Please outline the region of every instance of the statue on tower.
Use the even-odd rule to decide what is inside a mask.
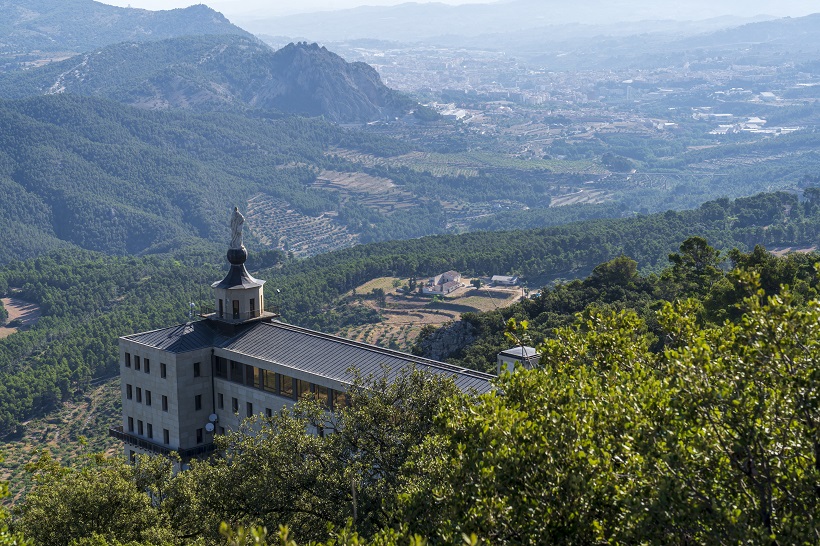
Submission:
[[[231,241],[230,248],[235,249],[243,249],[243,226],[245,219],[243,215],[238,211],[238,207],[235,207],[231,220]]]

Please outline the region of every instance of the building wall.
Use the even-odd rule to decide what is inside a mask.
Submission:
[[[123,412],[122,424],[124,432],[136,435],[146,440],[175,449],[179,448],[179,431],[177,382],[175,374],[176,366],[175,354],[148,347],[124,340],[119,340],[122,405]],[[163,410],[163,395],[168,398],[168,411]],[[164,443],[164,429],[169,430],[169,444]],[[166,377],[161,376],[162,364],[166,365]],[[143,433],[139,434],[139,421],[143,421]],[[133,420],[134,426],[133,431],[129,428],[129,417]],[[146,358],[149,363],[149,372],[144,371]],[[136,370],[136,358],[140,359],[140,370]],[[126,355],[130,355],[130,367],[126,365]],[[152,437],[148,437],[148,423],[152,429]],[[139,387],[141,395],[139,401],[136,393]],[[152,405],[147,404],[149,391]],[[130,384],[131,394],[130,400],[127,391]],[[125,446],[127,456],[129,451],[129,445]]]
[[[175,398],[177,404],[175,416],[178,422],[179,446],[185,449],[212,442],[213,435],[204,430],[210,414],[214,412],[211,357],[213,349],[207,348],[199,350],[176,355],[176,362],[174,373],[177,389]],[[197,442],[197,429],[202,429],[202,440]],[[196,409],[196,396],[200,396],[201,406],[199,410]],[[195,363],[199,363],[199,376],[194,376]]]

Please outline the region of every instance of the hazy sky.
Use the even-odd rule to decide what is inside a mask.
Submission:
[[[102,3],[124,7],[129,7],[157,10],[185,7],[195,4],[203,3],[220,12],[230,19],[231,17],[251,14],[258,11],[262,11],[267,15],[282,15],[317,11],[349,8],[361,5],[394,5],[409,1],[407,0],[277,0],[273,2],[266,0],[119,0],[102,0]],[[489,3],[495,0],[436,0],[439,2],[453,5],[471,3]]]

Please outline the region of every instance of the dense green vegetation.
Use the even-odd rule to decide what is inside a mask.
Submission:
[[[756,244],[791,246],[815,244],[820,230],[820,210],[813,199],[800,204],[789,194],[765,194],[750,198],[709,203],[697,210],[613,220],[599,220],[537,230],[448,235],[364,245],[303,260],[286,260],[280,252],[251,253],[250,265],[256,276],[268,280],[266,301],[279,307],[285,321],[330,331],[374,320],[373,316],[340,303],[340,296],[367,281],[381,276],[427,276],[454,269],[468,275],[519,274],[536,287],[553,280],[577,278],[592,272],[595,265],[623,254],[635,258],[641,271],[661,271],[668,257],[690,234],[706,237],[719,249],[750,248]],[[29,414],[47,411],[81,391],[88,380],[116,373],[116,337],[186,319],[190,301],[211,303],[207,285],[222,275],[221,269],[207,264],[224,264],[221,252],[204,246],[176,256],[110,257],[74,251],[60,251],[37,259],[13,263],[0,270],[0,288],[20,290],[14,295],[42,307],[43,315],[36,325],[0,341],[0,432],[9,433]],[[464,361],[483,370],[500,339],[488,330],[488,353]]]
[[[330,416],[309,400],[267,419],[259,417],[218,440],[217,455],[174,474],[172,460],[143,458],[133,467],[118,459],[93,458],[82,468],[65,469],[45,455],[31,467],[37,485],[15,512],[14,529],[42,544],[200,544],[235,544],[264,544],[265,526],[273,543],[326,541],[330,544],[464,544],[468,544],[720,543],[812,544],[816,538],[820,501],[816,490],[820,457],[817,440],[820,337],[817,255],[777,258],[761,250],[732,253],[732,270],[719,269],[719,253],[699,238],[687,239],[661,275],[640,276],[633,261],[622,257],[598,266],[590,277],[572,285],[577,298],[593,302],[569,324],[555,329],[539,347],[541,358],[535,369],[501,375],[494,391],[480,396],[456,391],[451,381],[410,371],[391,383],[380,377],[360,379],[351,390],[351,406]],[[642,290],[653,283],[674,292],[674,299],[646,313]],[[533,333],[527,323],[508,322],[508,334],[517,339]],[[621,293],[621,306],[607,305],[599,295]],[[308,431],[317,425],[337,432],[317,436]],[[556,298],[567,295],[566,287],[555,288]]]

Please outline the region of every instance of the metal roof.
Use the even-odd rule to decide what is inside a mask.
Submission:
[[[453,376],[458,387],[465,392],[472,389],[480,393],[489,391],[492,387],[489,382],[494,376],[432,360],[355,341],[279,322],[275,321],[259,323],[221,346],[225,350],[252,357],[348,384],[352,378],[348,370],[353,367],[364,376],[370,375],[379,376],[386,373],[389,380],[395,379],[400,372],[412,365],[419,369],[442,375]]]
[[[123,339],[173,353],[182,353],[212,347],[219,341],[217,331],[209,326],[208,321],[196,321],[152,331],[135,334],[123,337]]]
[[[223,280],[212,284],[212,288],[229,289],[245,289],[263,286],[266,281],[260,280],[252,277],[243,264],[233,264]]]
[[[387,374],[389,380],[395,379],[402,370],[411,366],[437,374],[455,377],[455,384],[463,391],[474,390],[481,393],[491,390],[492,386],[489,382],[495,376],[476,371],[311,330],[276,321],[260,322],[240,328],[239,332],[231,337],[223,337],[208,319],[167,328],[126,336],[123,339],[174,353],[182,353],[212,347],[235,353],[344,383],[350,383],[352,379],[349,369],[355,368],[362,376]]]

